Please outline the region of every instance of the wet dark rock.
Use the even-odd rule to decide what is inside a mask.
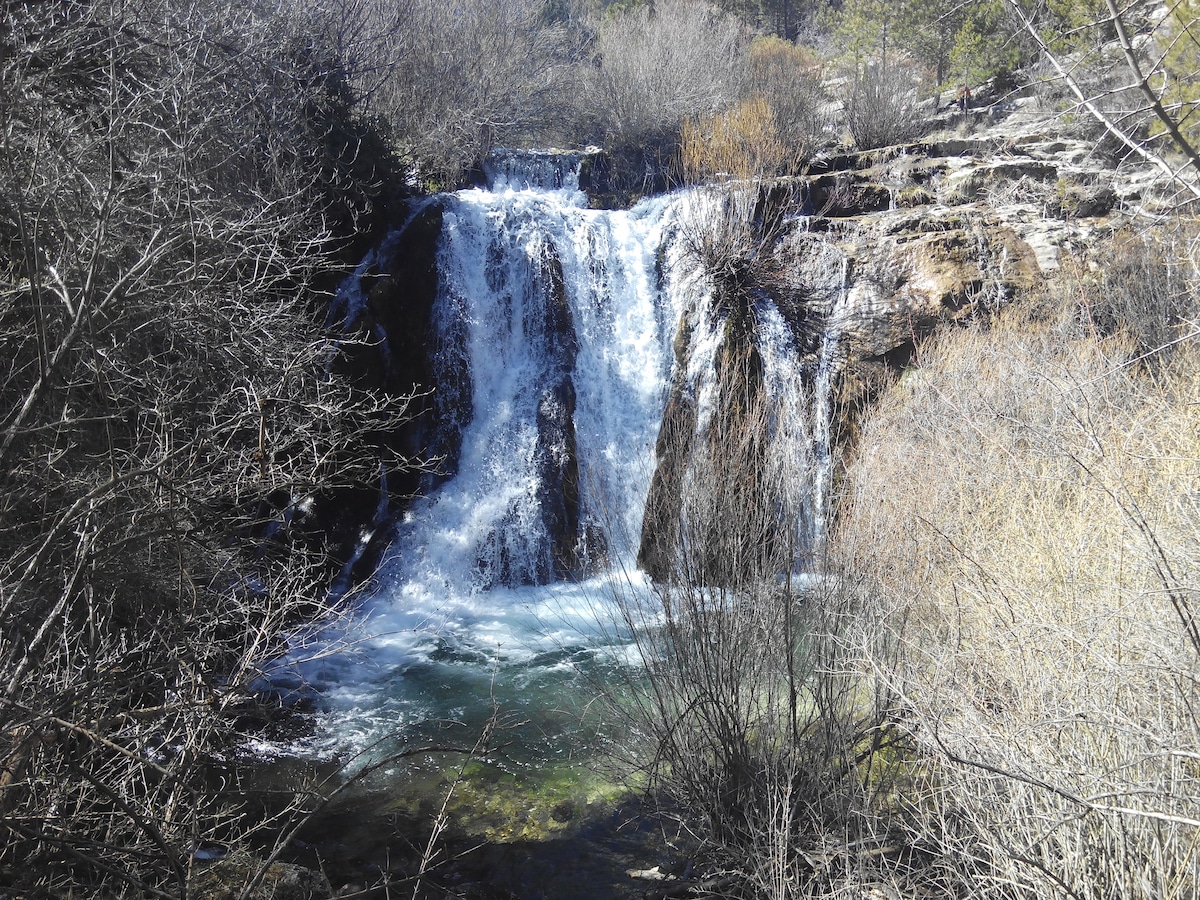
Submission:
[[[403,427],[370,434],[352,451],[359,460],[376,456],[383,460],[450,455],[453,445],[430,451],[428,426],[434,402],[426,391],[434,378],[431,356],[431,315],[437,288],[436,249],[441,229],[442,210],[436,203],[428,203],[401,233],[391,232],[372,253],[372,260],[356,276],[360,308],[334,308],[335,319],[329,326],[336,333],[340,328],[359,340],[344,343],[331,365],[360,389],[415,396],[409,408],[413,418]],[[374,570],[384,546],[379,513],[383,491],[392,510],[400,510],[419,487],[420,473],[383,466],[378,483],[344,487],[310,498],[288,498],[287,502],[304,515],[290,517],[289,529],[304,533],[330,555],[333,566],[343,568],[338,581],[357,582]]]
[[[452,425],[462,419],[462,394],[469,400],[469,375],[451,349],[438,346],[433,311],[438,292],[437,249],[442,227],[443,210],[439,204],[431,203],[414,218],[389,246],[387,255],[379,261],[380,274],[368,285],[364,328],[368,334],[378,331],[386,338],[386,345],[378,344],[356,349],[366,367],[362,374],[365,385],[392,393],[419,392],[412,405],[413,420],[393,438],[395,450],[403,456],[413,458],[442,458],[445,469],[453,469],[461,443],[461,432]],[[412,495],[420,485],[418,476],[399,475],[392,489],[397,497]],[[437,394],[429,393],[435,384],[440,385]]]
[[[810,181],[811,202],[816,214],[831,217],[842,217],[886,210],[893,205],[893,192],[887,186],[865,182],[848,172],[840,172],[815,178]]]
[[[570,801],[563,801],[556,805],[553,809],[551,814],[553,819],[558,822],[570,822],[575,816],[575,804]]]
[[[545,365],[538,378],[541,388],[536,411],[537,440],[534,451],[538,485],[535,497],[514,500],[502,522],[490,534],[480,552],[476,573],[482,586],[540,584],[580,575],[586,533],[580,522],[579,466],[575,423],[576,397],[573,376],[578,350],[578,339],[568,300],[560,258],[554,245],[546,241],[534,255],[535,272],[529,287],[530,296],[523,298],[525,338]],[[541,528],[534,528],[530,516],[537,515]],[[544,536],[546,547],[539,546]]]
[[[668,191],[678,183],[673,174],[677,164],[677,152],[668,138],[659,142],[645,141],[632,145],[611,147],[600,153],[590,155],[584,159],[580,174],[580,188],[588,193],[590,207],[600,209],[621,209],[630,207],[643,197]]]
[[[578,574],[584,578],[592,576],[608,568],[611,561],[608,534],[599,522],[589,521],[582,524],[582,532],[576,555]]]
[[[577,575],[579,561],[577,554],[580,538],[579,468],[574,420],[576,399],[574,386],[569,376],[564,376],[557,384],[545,391],[538,409],[538,463],[543,523],[550,538],[553,570],[550,574],[555,581]]]
[[[671,387],[664,411],[655,449],[656,463],[645,503],[637,563],[655,581],[665,581],[672,575],[672,557],[676,540],[676,532],[683,501],[683,488],[687,463],[690,458],[697,424],[697,407],[688,387],[681,378],[676,380]]]
[[[537,254],[539,270],[538,286],[545,298],[531,298],[540,311],[532,317],[529,339],[536,345],[540,345],[540,353],[549,360],[553,370],[568,371],[574,368],[578,345],[578,338],[576,334],[566,293],[561,262],[556,248],[551,243],[545,242]]]

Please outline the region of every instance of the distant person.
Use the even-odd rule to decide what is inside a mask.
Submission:
[[[971,105],[972,94],[968,85],[962,84],[956,96],[958,106],[960,113],[965,113],[970,109]]]

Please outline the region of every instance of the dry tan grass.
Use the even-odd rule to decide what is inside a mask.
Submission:
[[[917,843],[930,849],[956,890],[970,896],[1193,897],[1200,889],[1200,737],[1197,725],[1197,643],[1192,608],[1200,582],[1200,346],[1182,342],[1155,367],[1135,362],[1135,342],[1124,333],[1099,335],[1077,303],[1089,299],[1090,281],[1076,278],[1062,293],[1066,300],[1048,322],[1011,310],[986,329],[956,331],[923,352],[923,367],[902,377],[869,422],[845,488],[843,521],[836,540],[843,563],[882,604],[886,643],[900,652],[880,667],[902,697],[930,779],[906,803],[907,826]]]
[[[696,183],[712,179],[743,179],[773,175],[785,169],[793,162],[795,153],[781,138],[774,113],[769,103],[760,96],[753,96],[722,112],[685,121],[681,131],[681,162],[685,180]]]

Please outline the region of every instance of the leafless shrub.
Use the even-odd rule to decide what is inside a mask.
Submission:
[[[387,68],[372,99],[375,110],[389,122],[402,154],[411,161],[420,177],[433,184],[452,187],[496,145],[525,145],[531,138],[544,145],[557,137],[575,138],[576,78],[583,45],[576,32],[546,19],[542,0],[484,0],[449,10],[436,0],[414,0],[397,6],[380,1],[376,8],[385,27]]]
[[[311,519],[313,497],[332,485],[374,479],[381,462],[363,436],[396,421],[406,404],[353,390],[325,374],[332,348],[313,324],[315,288],[336,246],[326,224],[329,179],[341,170],[330,139],[329,59],[280,18],[236,2],[177,5],[148,0],[132,3],[10,5],[0,28],[0,628],[0,878],[18,890],[105,895],[183,896],[200,842],[234,840],[242,827],[223,784],[230,773],[219,755],[245,705],[252,671],[297,620],[321,613],[329,560]]]
[[[1070,78],[1096,110],[1135,140],[1146,141],[1150,133],[1151,117],[1138,91],[1130,86],[1123,60],[1115,48],[1099,48],[1078,50],[1071,54]],[[1044,63],[1030,70],[1035,74],[1033,86],[1042,102],[1049,108],[1061,111],[1061,122],[1065,133],[1078,138],[1095,142],[1097,154],[1119,158],[1129,155],[1129,148],[1113,136],[1103,123],[1088,111],[1068,82],[1053,66]]]
[[[680,129],[686,119],[717,113],[742,95],[744,33],[735,20],[703,0],[667,0],[637,6],[621,14],[606,17],[598,26],[596,49],[599,65],[589,83],[590,105],[599,139],[617,155],[627,158],[627,165],[642,163],[652,180],[673,163]]]
[[[756,96],[718,114],[684,122],[680,138],[681,167],[684,180],[694,183],[710,179],[758,178],[778,173],[793,166],[799,160],[781,138],[773,110],[765,100]]]
[[[1198,311],[1196,294],[1191,283],[1193,273],[1182,258],[1190,236],[1177,230],[1160,229],[1149,233],[1123,235],[1113,241],[1105,266],[1100,270],[1098,288],[1085,293],[1087,302],[1084,311],[1088,320],[1104,333],[1126,332],[1134,341],[1138,355],[1144,355],[1147,364],[1158,367],[1171,357],[1170,348],[1194,329]]]
[[[702,262],[706,270],[720,285],[743,286],[751,268],[755,249],[760,239],[755,217],[759,196],[759,186],[753,182],[732,182],[725,185],[713,185],[693,190],[678,222],[683,242],[689,252]]]
[[[748,91],[764,99],[773,112],[778,136],[786,147],[791,161],[807,160],[827,139],[828,116],[826,111],[829,101],[824,88],[824,65],[814,54],[795,44],[776,38],[767,37],[755,40],[749,48]]]
[[[1140,4],[1121,8],[1114,0],[1105,0],[1102,9],[1067,5],[1052,12],[1068,21],[1070,28],[1047,27],[1047,8],[1014,0],[1004,2],[1017,25],[1040,50],[1056,84],[1063,86],[1081,116],[1085,114],[1099,127],[1115,155],[1139,157],[1158,169],[1171,185],[1179,202],[1195,200],[1200,194],[1195,175],[1200,169],[1200,155],[1191,138],[1192,86],[1196,59],[1195,14],[1190,4],[1172,5],[1161,15]],[[1176,153],[1186,161],[1180,166],[1173,157]],[[1118,66],[1124,67],[1123,75],[1115,75]]]
[[[746,178],[706,184],[690,191],[678,217],[677,226],[682,244],[691,256],[700,262],[713,282],[719,297],[718,304],[726,308],[744,307],[759,290],[778,297],[782,286],[782,258],[774,252],[787,227],[786,214],[797,204],[799,187],[787,182]]]
[[[871,617],[858,615],[853,594],[834,577],[803,578],[792,573],[800,544],[798,496],[812,473],[797,470],[795,420],[803,404],[792,398],[766,396],[753,352],[729,337],[718,370],[721,384],[712,417],[691,440],[686,466],[677,476],[685,485],[677,519],[657,523],[668,560],[667,572],[649,596],[631,592],[618,598],[624,621],[646,666],[644,679],[633,679],[613,707],[648,744],[635,762],[646,767],[658,797],[702,845],[706,864],[727,874],[726,890],[737,884],[761,896],[792,897],[829,885],[853,846],[883,858],[885,837],[871,828],[876,819],[860,814],[887,793],[892,773],[885,761],[895,738],[889,697],[860,672]]]
[[[929,118],[922,107],[922,75],[916,67],[901,59],[885,59],[871,61],[856,70],[849,83],[844,103],[844,122],[856,147],[863,150],[888,146],[915,139],[927,128]]]
[[[901,652],[890,675],[922,752],[913,759],[925,789],[911,793],[902,818],[914,842],[932,850],[948,893],[977,897],[1191,896],[1200,882],[1195,780],[1197,626],[1193,606],[1197,546],[1191,480],[1196,457],[1196,342],[1185,343],[1154,373],[1129,362],[1138,354],[1128,335],[1098,336],[1065,298],[1094,300],[1099,287],[1086,281],[1067,281],[1054,314],[1036,320],[1012,308],[986,330],[955,332],[922,352],[923,367],[904,378],[878,408],[863,437],[837,541],[865,582],[893,603],[894,636]]]

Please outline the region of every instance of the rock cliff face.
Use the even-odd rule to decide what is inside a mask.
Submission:
[[[1083,253],[1140,214],[1154,187],[1145,171],[1122,168],[1087,143],[1052,136],[1055,125],[1029,97],[996,112],[946,121],[948,132],[971,132],[969,137],[950,136],[869,152],[840,154],[816,161],[807,176],[723,188],[743,199],[714,208],[754,208],[750,227],[756,234],[744,264],[713,273],[719,289],[744,304],[773,304],[789,327],[800,357],[795,368],[812,403],[808,431],[814,447],[809,465],[817,480],[830,444],[851,439],[858,410],[936,327],[979,319],[1035,293],[1066,251]],[[672,551],[670,529],[683,504],[680,493],[694,468],[697,441],[712,438],[711,428],[700,436],[688,385],[673,384],[656,449],[656,467],[646,507],[639,564],[657,578],[666,578]],[[750,329],[725,329],[723,353],[754,355],[764,337]],[[760,491],[749,491],[731,501],[744,507],[719,513],[727,521],[758,521],[753,504]],[[812,534],[825,514],[820,484],[809,499]],[[759,463],[740,459],[739,479],[755,481]],[[740,303],[728,301],[722,314],[732,321]],[[676,349],[689,344],[685,320]],[[823,407],[817,396],[829,390]],[[769,435],[756,438],[765,447]]]
[[[816,161],[809,175],[775,184],[766,190],[787,191],[806,216],[792,218],[774,247],[772,265],[778,276],[773,292],[810,334],[837,326],[847,393],[861,389],[882,366],[905,362],[919,338],[940,324],[964,321],[1030,295],[1059,264],[1063,252],[1086,252],[1100,239],[1144,215],[1155,190],[1155,173],[1119,163],[1088,142],[1057,137],[1058,121],[1038,108],[1036,98],[1024,98],[997,109],[946,120],[942,138],[874,151],[838,155]]]

